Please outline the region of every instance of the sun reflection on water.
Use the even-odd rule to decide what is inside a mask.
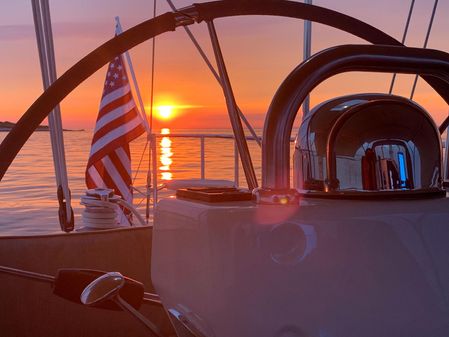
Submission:
[[[170,170],[170,165],[173,163],[172,158],[173,154],[171,146],[172,142],[168,136],[166,136],[161,139],[160,144],[160,154],[159,159],[161,166],[158,168],[161,172],[161,180],[172,180],[173,176]],[[161,134],[166,135],[170,135],[170,129],[168,128],[161,129]]]

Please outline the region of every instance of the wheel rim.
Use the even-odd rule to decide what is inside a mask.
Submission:
[[[85,80],[116,56],[154,37],[175,29],[180,26],[190,25],[195,22],[208,21],[223,17],[250,15],[263,15],[287,17],[312,21],[336,28],[375,44],[402,45],[399,41],[378,29],[357,19],[332,10],[313,5],[287,1],[248,2],[243,4],[226,1],[212,2],[197,4],[174,13],[166,13],[131,28],[106,42],[83,58],[57,79],[28,109],[0,145],[0,181],[17,154],[37,127],[47,116],[54,107]],[[423,77],[428,83],[438,91],[438,86],[431,78]]]

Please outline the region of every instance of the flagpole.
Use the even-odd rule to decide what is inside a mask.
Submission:
[[[155,146],[152,146],[152,142],[155,142],[155,136],[153,138],[151,120],[149,125],[148,122],[142,97],[139,88],[135,74],[133,65],[128,50],[124,54],[131,76],[133,83],[134,88],[136,93],[140,108],[141,116],[144,121],[145,128],[147,132],[147,140],[150,144],[149,149],[149,162],[147,174],[146,207],[146,219],[148,224],[149,216],[149,188],[151,185],[151,178],[152,172],[150,167],[151,165],[151,161],[155,155],[150,154],[155,150]],[[118,35],[123,32],[119,16],[115,17],[116,24],[116,28],[115,33]],[[153,180],[154,180],[153,187],[153,202],[156,203],[157,193],[156,195],[155,189],[157,192],[156,176],[156,172],[155,170]]]
[[[141,95],[138,84],[136,78],[131,58],[128,51],[127,50],[124,54],[126,60],[128,65],[129,71],[130,71],[138,101],[139,103],[141,116],[144,121],[144,124],[148,135],[151,135],[151,130],[148,123],[145,112],[145,108]],[[120,20],[118,16],[115,17],[116,24],[116,28],[115,32],[118,36],[119,35],[123,32],[120,22]]]

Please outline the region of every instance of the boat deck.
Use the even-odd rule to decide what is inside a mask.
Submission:
[[[150,273],[152,226],[140,227],[92,232],[78,232],[67,234],[53,234],[47,235],[0,238],[0,265],[51,275],[55,275],[59,268],[83,268],[107,271],[119,271],[123,274],[144,283],[146,292],[154,292]],[[0,328],[3,336],[111,336],[147,336],[148,332],[130,316],[122,312],[90,308],[67,301],[54,295],[50,284],[6,274],[0,274],[0,296],[2,303],[0,310]],[[142,313],[156,322],[168,336],[173,331],[162,307],[151,305],[143,305],[141,309]],[[27,321],[17,320],[17,317],[27,317]]]

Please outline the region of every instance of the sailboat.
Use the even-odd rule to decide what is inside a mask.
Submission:
[[[357,19],[322,7],[288,1],[218,1],[197,4],[155,17],[116,36],[82,59],[54,82],[25,113],[0,146],[0,178],[4,175],[16,155],[33,131],[62,99],[95,71],[130,48],[155,36],[204,21],[209,30],[234,135],[249,189],[202,186],[178,188],[176,198],[162,199],[156,204],[154,225],[88,232],[21,238],[1,238],[2,285],[0,290],[3,303],[0,319],[8,335],[85,335],[126,336],[130,335],[183,336],[327,336],[331,337],[410,336],[449,336],[449,282],[448,278],[449,200],[447,196],[448,156],[444,154],[441,136],[449,126],[449,117],[439,126],[425,109],[410,99],[385,93],[366,93],[334,98],[316,106],[304,116],[296,139],[293,157],[290,152],[290,141],[294,120],[306,98],[316,86],[334,75],[350,71],[418,74],[449,104],[449,54],[442,51],[407,47],[385,33]],[[268,109],[262,139],[262,181],[260,186],[254,171],[240,117],[221,52],[214,25],[215,19],[244,15],[268,15],[294,18],[316,22],[339,29],[363,39],[372,44],[336,46],[319,52],[293,69],[277,90]],[[121,311],[104,310],[119,308],[127,311],[144,324],[147,330]],[[290,174],[291,161],[293,165],[293,183]]]

